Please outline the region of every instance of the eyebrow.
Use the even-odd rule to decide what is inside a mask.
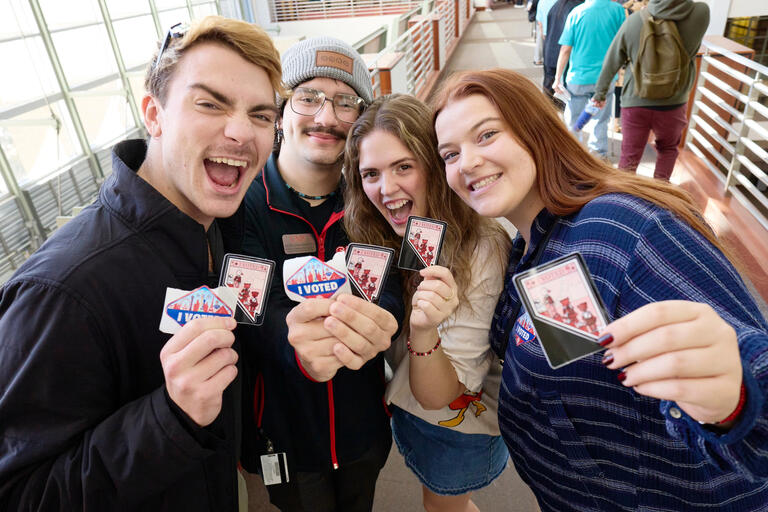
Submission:
[[[192,89],[201,89],[209,94],[217,101],[228,107],[232,107],[234,104],[234,100],[233,100],[222,93],[202,83],[193,83],[187,88]],[[249,113],[257,112],[269,110],[279,114],[279,109],[273,104],[265,103],[252,106],[248,109]]]
[[[397,160],[387,165],[388,168],[394,167],[402,163],[411,161],[416,162],[416,159],[413,157],[404,157]],[[378,170],[378,168],[372,167],[367,167],[365,168],[360,168],[358,173],[362,173],[366,171],[373,170]]]
[[[485,123],[491,121],[502,121],[499,117],[494,116],[492,117],[487,117],[482,119],[470,127],[467,131],[473,131]],[[442,143],[444,144],[439,144],[437,148],[438,152],[442,150],[446,146],[452,143]]]

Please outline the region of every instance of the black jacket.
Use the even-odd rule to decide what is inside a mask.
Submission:
[[[237,333],[243,349],[245,411],[244,415],[242,464],[250,472],[260,471],[259,455],[269,450],[269,443],[275,452],[286,452],[289,470],[312,472],[323,471],[355,460],[378,443],[391,443],[388,413],[383,400],[385,388],[383,358],[381,354],[355,372],[342,367],[328,383],[317,383],[304,373],[287,339],[286,314],[298,304],[289,299],[284,292],[282,267],[284,260],[313,254],[326,261],[349,242],[343,228],[343,200],[341,192],[332,199],[334,208],[320,233],[301,215],[301,199],[288,190],[276,166],[274,153],[248,190],[244,203],[244,214],[232,218],[228,227],[222,228],[228,250],[274,260],[276,265],[263,326],[239,326]],[[380,304],[400,321],[403,315],[398,279],[389,277]],[[289,236],[299,234],[314,240],[314,246],[286,255],[285,242],[291,247]]]
[[[237,381],[225,392],[223,413],[209,428],[199,428],[169,399],[158,354],[170,336],[158,331],[166,287],[191,289],[209,282],[206,236],[203,226],[186,216],[136,174],[147,149],[143,140],[118,143],[113,156],[113,172],[102,186],[97,201],[56,232],[0,289],[0,511],[25,510],[237,511],[236,457],[239,391]]]

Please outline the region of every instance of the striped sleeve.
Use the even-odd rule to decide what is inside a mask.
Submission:
[[[641,229],[621,290],[617,314],[621,316],[651,302],[670,300],[689,300],[708,304],[736,330],[744,371],[744,383],[747,389],[746,408],[733,428],[725,434],[714,433],[683,413],[682,417],[676,418],[669,413],[676,405],[668,401],[660,401],[660,410],[665,418],[667,430],[672,436],[686,443],[691,449],[700,451],[714,465],[725,470],[731,469],[742,474],[751,481],[768,478],[768,415],[765,405],[765,393],[768,386],[768,326],[735,268],[718,249],[713,246],[699,233],[666,210],[657,209],[654,214],[649,216]]]

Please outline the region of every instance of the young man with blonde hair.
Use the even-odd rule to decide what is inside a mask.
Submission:
[[[237,474],[239,442],[239,382],[233,318],[194,319],[171,337],[158,330],[167,287],[189,290],[216,283],[224,248],[215,218],[233,215],[247,188],[270,154],[277,117],[276,94],[282,93],[280,57],[266,33],[245,22],[208,16],[185,32],[170,31],[147,71],[147,94],[141,103],[150,140],[128,140],[114,146],[113,171],[102,186],[97,201],[59,230],[0,288],[0,510],[84,510],[237,511]]]

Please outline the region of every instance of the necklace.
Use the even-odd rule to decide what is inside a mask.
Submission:
[[[302,198],[306,199],[315,200],[321,200],[329,198],[335,196],[338,190],[338,188],[330,193],[324,195],[316,196],[305,194],[297,190],[292,187],[287,183],[285,183],[286,187],[295,194]]]

